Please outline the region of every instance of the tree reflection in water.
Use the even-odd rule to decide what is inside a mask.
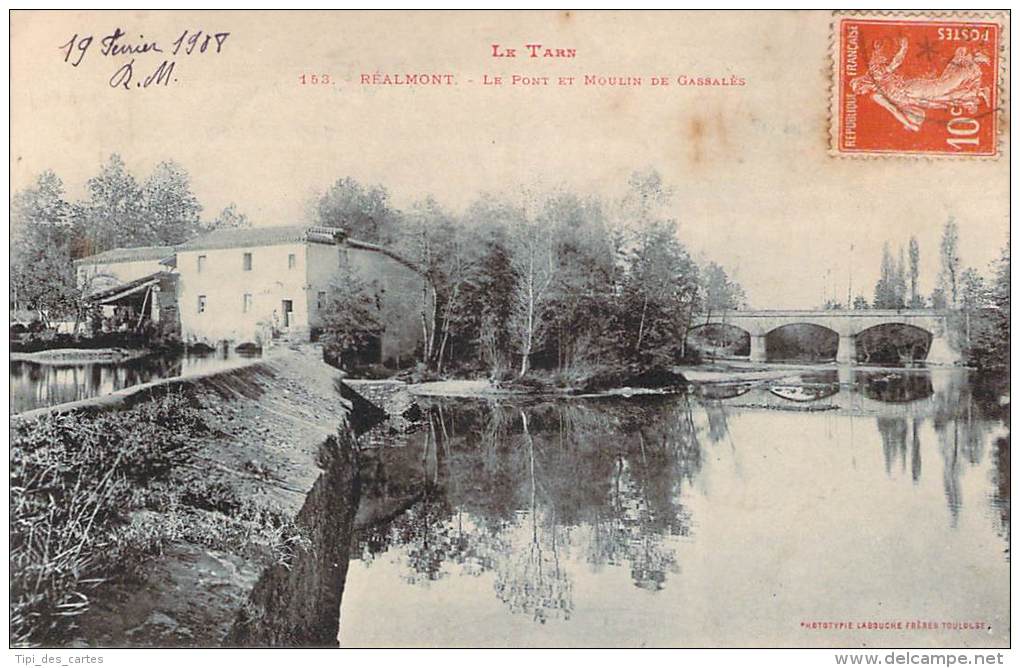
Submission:
[[[906,443],[908,431],[908,423],[905,418],[897,417],[877,417],[877,425],[882,440],[886,474],[892,473],[893,464],[898,460],[900,465],[900,470],[904,471],[906,467]]]
[[[998,512],[998,533],[1004,540],[1006,544],[1005,552],[1008,560],[1010,556],[1010,539],[1011,535],[1010,512],[1011,503],[1010,458],[1010,439],[1008,435],[996,439],[995,450],[994,488],[992,500],[992,505]]]
[[[498,564],[494,587],[498,597],[515,613],[527,614],[540,623],[544,623],[551,617],[561,617],[568,620],[573,607],[572,583],[565,571],[561,569],[559,560],[558,527],[554,515],[546,521],[539,522],[540,515],[544,515],[538,504],[538,480],[536,474],[535,442],[529,430],[527,414],[521,409],[520,414],[524,443],[527,449],[528,465],[528,482],[530,486],[530,506],[527,514],[530,525],[530,541],[526,548],[512,549],[509,557]]]
[[[930,378],[927,374],[891,371],[876,372],[872,371],[863,371],[855,374],[856,390],[868,398],[890,403],[906,403],[929,397],[933,394],[933,386]]]
[[[942,479],[946,505],[949,511],[951,527],[957,526],[963,503],[961,480],[966,467],[980,465],[993,423],[989,418],[996,416],[994,407],[984,405],[973,396],[972,387],[964,374],[947,375],[935,390],[928,376],[902,374],[897,379],[892,371],[878,374],[883,382],[876,383],[866,375],[857,381],[857,389],[869,397],[895,403],[905,403],[925,399],[924,409],[930,420],[938,441],[937,450],[943,462]],[[920,481],[922,469],[921,439],[920,432],[925,421],[906,406],[902,416],[878,416],[876,420],[882,443],[886,472],[891,475],[895,464],[901,473],[906,470],[908,438],[910,442],[911,479],[915,484]],[[1008,536],[1009,526],[1008,434],[1004,454],[1007,465],[1004,484],[996,487],[1006,493],[993,496],[990,503],[1002,513],[1003,533]],[[996,443],[996,470],[1001,472],[1002,449],[998,439]]]
[[[578,548],[594,571],[609,565],[628,568],[635,586],[652,591],[661,590],[679,567],[668,537],[690,535],[692,518],[681,501],[683,484],[693,482],[702,467],[701,446],[690,397],[673,397],[640,404],[624,402],[539,404],[524,407],[478,402],[453,410],[438,403],[428,406],[423,428],[411,437],[408,447],[380,449],[373,454],[369,484],[362,485],[366,497],[418,486],[424,491],[409,508],[386,522],[360,530],[354,552],[367,561],[395,546],[405,567],[405,580],[423,585],[444,577],[456,566],[463,575],[493,574],[495,595],[511,610],[543,623],[552,619],[569,619],[573,608],[573,583],[561,564],[563,556]],[[718,411],[710,420],[710,439],[719,440],[726,431],[724,415]]]
[[[570,619],[573,613],[576,571],[564,566],[582,560],[592,572],[624,568],[634,586],[654,593],[667,588],[682,566],[677,549],[695,527],[684,497],[703,471],[707,448],[737,448],[730,434],[726,401],[683,395],[626,400],[568,401],[522,405],[493,401],[423,402],[425,418],[419,431],[408,436],[406,446],[375,449],[362,486],[362,499],[392,504],[398,511],[377,513],[382,519],[360,530],[354,551],[367,562],[382,552],[399,561],[405,581],[422,587],[450,575],[491,578],[495,596],[511,611],[541,623]],[[955,527],[962,503],[961,478],[967,467],[980,463],[993,423],[974,406],[967,380],[933,383],[927,376],[901,381],[887,376],[880,384],[855,384],[852,390],[880,397],[895,407],[875,417],[887,474],[909,474],[912,485],[921,482],[923,450],[942,459],[943,494]],[[990,504],[1007,545],[1009,532],[1008,436],[995,450],[997,476]]]
[[[978,465],[981,461],[990,423],[978,414],[969,383],[964,382],[962,377],[955,377],[932,396],[934,407],[932,422],[938,438],[938,449],[943,462],[943,483],[946,501],[950,513],[952,526],[957,526],[962,505],[961,478],[965,464]]]

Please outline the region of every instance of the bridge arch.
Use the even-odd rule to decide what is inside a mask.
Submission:
[[[856,362],[874,364],[906,365],[925,360],[929,353],[935,334],[927,328],[913,323],[892,321],[873,325],[856,332]]]
[[[730,323],[722,322],[706,322],[694,326],[689,331],[687,345],[692,347],[704,356],[713,357],[729,357],[734,356],[741,357],[750,355],[751,334],[747,329]]]
[[[765,361],[803,361],[815,362],[834,361],[837,356],[840,335],[836,330],[821,324],[805,320],[805,321],[783,323],[764,331]]]

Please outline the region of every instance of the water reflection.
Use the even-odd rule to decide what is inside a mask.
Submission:
[[[753,388],[754,383],[720,383],[716,384],[708,384],[695,386],[693,391],[700,397],[712,400],[731,399],[747,393]]]
[[[839,392],[839,387],[837,383],[832,385],[773,385],[769,386],[769,391],[782,398],[790,401],[805,402],[815,401],[835,395]]]
[[[868,398],[884,402],[893,402],[900,403],[914,401],[932,396],[933,390],[930,373],[889,372],[856,372],[857,386],[856,390]]]
[[[1010,439],[1008,434],[996,439],[995,450],[995,466],[992,473],[993,487],[991,502],[993,508],[998,508],[998,532],[1007,545],[1004,552],[1009,559],[1010,549],[1010,508],[1011,504],[1010,481]]]
[[[94,362],[74,364],[43,363],[24,361],[10,361],[11,412],[18,413],[37,408],[105,395],[124,388],[164,378],[197,374],[237,365],[252,357],[257,357],[259,353],[238,353],[221,350],[216,352],[167,355],[154,355],[118,362]]]
[[[415,481],[426,490],[417,503],[391,522],[378,525],[360,533],[358,550],[367,561],[398,543],[406,547],[409,584],[444,577],[446,564],[467,565],[472,572],[495,570],[497,595],[511,608],[543,621],[550,614],[569,616],[571,583],[558,565],[560,549],[569,542],[568,527],[584,524],[592,530],[586,553],[593,566],[629,564],[635,585],[651,590],[661,589],[669,573],[676,570],[676,557],[661,545],[660,535],[688,535],[691,519],[679,500],[681,486],[692,481],[701,466],[701,448],[692,419],[690,399],[659,401],[660,422],[645,425],[645,410],[617,402],[609,411],[605,405],[559,404],[518,407],[477,403],[455,411],[432,404],[425,429],[405,447],[371,452],[372,484],[365,485],[366,498],[394,479]]]
[[[766,386],[708,397],[700,394],[518,405],[465,400],[425,402],[423,428],[389,447],[375,448],[362,457],[362,521],[355,535],[340,640],[344,645],[664,645],[748,644],[749,637],[796,645],[833,642],[799,635],[792,621],[809,614],[953,616],[952,603],[994,624],[993,641],[1008,642],[1008,597],[1001,596],[1008,574],[1009,503],[1008,440],[994,440],[1004,427],[974,404],[966,378],[857,379],[850,384],[812,377],[820,401],[833,410],[817,413],[760,410],[764,395],[787,402]],[[887,639],[894,645],[988,643],[982,635]],[[403,601],[429,619],[413,618],[380,599]],[[835,602],[821,593],[830,589],[859,593]],[[388,631],[370,622],[388,616],[400,630]],[[969,575],[942,585],[943,575],[962,569]],[[926,596],[935,587],[947,588],[934,603]]]

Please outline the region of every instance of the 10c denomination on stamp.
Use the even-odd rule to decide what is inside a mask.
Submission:
[[[994,156],[998,153],[999,85],[1003,24],[993,19],[928,18],[923,16],[836,16],[834,24],[833,82],[831,150],[838,155],[872,154]]]

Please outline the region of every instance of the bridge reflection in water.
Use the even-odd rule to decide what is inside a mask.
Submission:
[[[723,401],[732,407],[801,410],[832,410],[859,415],[928,417],[940,409],[938,397],[957,396],[966,385],[966,372],[948,369],[917,371],[892,369],[884,370],[860,370],[847,366],[834,369],[800,372],[780,381],[755,383],[741,382],[700,386],[696,391],[702,398]]]
[[[855,372],[848,377],[831,368],[773,386],[747,383],[676,396],[518,404],[506,401],[425,401],[423,428],[364,453],[361,501],[342,608],[340,642],[347,646],[671,646],[830,645],[864,642],[895,646],[1006,645],[1009,641],[1008,582],[1009,500],[1008,431],[988,406],[975,401],[965,372]],[[969,633],[804,634],[797,620],[873,618],[877,611],[889,618],[955,620],[963,609],[990,628]]]

